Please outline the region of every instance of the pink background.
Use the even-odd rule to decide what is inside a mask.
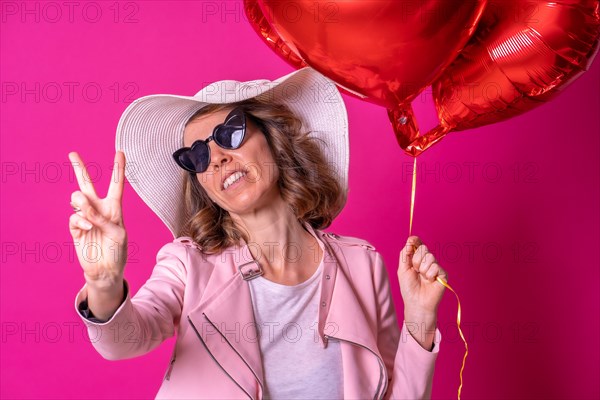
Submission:
[[[1,302],[1,398],[154,398],[166,369],[173,339],[144,357],[116,362],[105,361],[93,348],[73,307],[74,297],[84,282],[68,229],[70,193],[78,188],[68,163],[67,152],[76,150],[89,165],[99,194],[106,193],[114,151],[114,132],[120,115],[130,101],[147,94],[168,93],[191,95],[210,82],[223,79],[274,79],[293,70],[262,43],[246,21],[240,2],[77,2],[72,10],[62,2],[2,2],[1,30],[2,233]],[[553,101],[512,120],[470,131],[453,133],[418,158],[421,177],[418,182],[413,233],[419,235],[445,267],[463,305],[463,326],[470,348],[464,373],[463,399],[599,398],[599,194],[600,68],[598,60],[591,69]],[[384,109],[346,96],[351,132],[350,194],[347,206],[329,231],[368,239],[385,257],[400,319],[402,306],[395,273],[400,249],[408,234],[411,159],[398,149]],[[149,278],[158,249],[172,237],[127,183],[123,208],[132,250],[126,276],[134,293]],[[456,298],[447,290],[438,315],[443,338],[434,380],[433,398],[456,398],[464,346],[456,331]],[[425,128],[433,123],[430,97],[415,100]]]

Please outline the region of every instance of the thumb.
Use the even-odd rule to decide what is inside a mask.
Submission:
[[[398,273],[403,273],[413,268],[413,264],[412,259],[415,253],[417,248],[423,243],[418,236],[410,236],[407,241],[402,250],[400,254]]]

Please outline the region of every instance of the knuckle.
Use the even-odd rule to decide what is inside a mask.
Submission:
[[[94,217],[97,222],[98,223],[104,225],[108,223],[109,221],[109,219],[104,215],[94,209]]]
[[[105,224],[107,220],[104,216],[95,209],[93,207],[89,207],[89,211],[88,211],[91,218],[93,218],[96,222],[101,224]]]
[[[94,224],[101,225],[103,225],[105,221],[104,220],[103,216],[97,212],[94,208],[90,206],[85,211],[85,217],[89,220],[94,222]]]
[[[82,192],[81,191],[77,191],[75,192],[74,193],[74,201],[80,204],[81,205],[86,205],[88,204],[88,200],[86,195]]]
[[[407,240],[407,245],[409,246],[413,246],[418,247],[421,242],[419,238],[416,236],[409,236],[409,237]]]

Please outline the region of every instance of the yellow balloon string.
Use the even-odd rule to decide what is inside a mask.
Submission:
[[[410,213],[409,234],[410,237],[412,234],[412,227],[414,208],[415,199],[416,187],[416,177],[417,159],[418,158],[414,157],[413,171],[412,188],[411,198]]]
[[[457,326],[461,337],[465,345],[465,351],[460,372],[460,384],[458,390],[458,399],[460,400],[460,398],[463,382],[463,378],[462,376],[466,360],[468,353],[468,347],[467,342],[460,327],[461,317],[461,306],[459,297],[456,292],[452,289],[450,285],[441,278],[437,276],[436,280],[453,292],[456,297],[458,303],[457,320]]]
[[[456,298],[458,303],[457,320],[457,325],[459,333],[465,345],[465,351],[460,372],[460,384],[458,390],[458,399],[460,400],[460,398],[463,382],[463,378],[462,376],[465,365],[467,354],[468,356],[468,347],[467,342],[464,336],[460,326],[461,320],[461,305],[460,300],[458,295],[452,288],[445,280],[438,276],[436,279],[438,282],[453,292]],[[410,213],[409,236],[413,235],[412,234],[412,226],[413,220],[415,199],[416,187],[416,173],[417,167],[416,156],[414,159],[413,170],[412,189],[411,198]],[[416,246],[412,246],[415,248],[416,252]]]

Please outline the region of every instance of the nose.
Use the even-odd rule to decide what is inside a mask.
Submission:
[[[213,143],[209,143],[211,155],[210,166],[214,169],[224,168],[227,164],[231,162],[232,158],[230,153],[225,149],[224,149],[212,142]]]

